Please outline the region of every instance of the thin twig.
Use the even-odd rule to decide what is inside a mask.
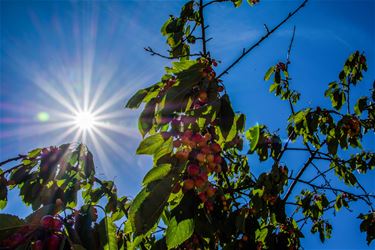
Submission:
[[[203,55],[206,56],[207,54],[206,42],[206,38],[205,31],[207,27],[205,27],[203,11],[204,6],[203,5],[203,0],[200,0],[199,9],[200,20],[201,24],[202,40]]]
[[[26,157],[26,155],[22,155],[20,154],[16,157],[14,157],[6,160],[2,162],[0,162],[0,166],[2,166],[8,163],[13,161],[17,161]]]
[[[295,179],[292,183],[288,190],[287,191],[285,196],[283,200],[286,201],[289,197],[291,193],[298,181],[301,177],[304,172],[313,160],[315,156],[319,150],[319,149],[320,148],[316,149],[306,162],[299,172],[298,173]],[[289,178],[293,180],[295,178]]]
[[[225,74],[227,74],[231,68],[233,68],[236,64],[240,62],[243,57],[244,57],[256,47],[258,46],[273,33],[285,23],[293,16],[302,8],[305,6],[308,1],[309,0],[304,0],[302,4],[297,7],[293,12],[289,13],[287,17],[285,18],[277,25],[271,30],[268,32],[262,37],[253,45],[246,50],[231,64],[221,73],[216,77],[219,78]]]
[[[192,56],[200,56],[200,54],[189,54],[177,56],[166,56],[159,53],[155,51],[150,47],[147,47],[143,49],[151,54],[151,56],[155,56],[155,55],[160,57],[162,58],[174,60],[172,59],[178,59],[183,57]]]

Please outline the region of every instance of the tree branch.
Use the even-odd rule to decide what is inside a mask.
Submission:
[[[304,0],[302,4],[297,7],[293,12],[289,13],[287,17],[285,18],[277,25],[265,35],[259,39],[256,43],[246,50],[231,64],[221,73],[216,77],[219,78],[225,74],[227,74],[231,68],[233,68],[236,64],[240,62],[242,58],[243,58],[256,47],[258,46],[273,33],[285,23],[293,16],[302,8],[305,6],[308,1],[309,0]]]
[[[147,47],[143,49],[151,54],[151,56],[155,56],[155,55],[160,57],[162,58],[169,59],[174,60],[172,59],[177,59],[188,56],[200,56],[200,54],[191,54],[176,56],[166,56],[159,53],[155,51],[150,47]]]
[[[204,8],[203,1],[204,0],[200,0],[199,8],[199,12],[201,24],[202,40],[203,55],[205,56],[207,55],[206,40],[205,29],[206,29],[204,21],[203,8]]]
[[[312,154],[304,165],[298,173],[296,177],[287,191],[285,196],[283,200],[286,201],[289,197],[291,193],[298,181],[301,177],[304,172],[313,160],[315,156],[319,150],[320,149],[316,149]],[[292,179],[294,178],[290,178],[288,179]]]
[[[26,155],[21,155],[20,153],[17,157],[11,158],[6,160],[2,162],[0,162],[0,166],[2,166],[8,163],[13,161],[17,161],[26,157]]]

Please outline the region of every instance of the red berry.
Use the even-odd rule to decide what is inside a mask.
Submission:
[[[200,195],[198,195],[202,202],[206,202],[207,200],[206,194],[202,192],[200,193],[198,194]]]
[[[214,158],[214,163],[219,164],[223,163],[222,162],[222,159],[220,155],[215,155]]]
[[[199,166],[195,164],[190,164],[187,169],[189,175],[194,176],[198,175],[200,170]]]
[[[181,146],[181,141],[177,140],[175,141],[173,141],[173,146],[177,148]]]
[[[196,178],[194,182],[195,186],[198,188],[203,188],[206,183],[206,182],[203,178],[199,176],[199,177]]]
[[[207,196],[210,197],[214,196],[215,192],[216,194],[216,189],[212,187],[208,187],[208,189],[206,191]]]
[[[198,98],[199,101],[203,103],[205,103],[207,100],[207,92],[202,90],[203,91],[200,91]]]
[[[212,143],[214,144],[210,144],[212,145],[210,146],[212,151],[215,153],[217,153],[221,152],[221,148],[219,144],[215,143]]]
[[[185,150],[181,151],[176,152],[176,154],[175,155],[177,159],[181,161],[187,160],[189,156],[189,152]]]
[[[55,220],[53,216],[51,215],[46,215],[43,217],[42,218],[40,222],[41,226],[46,229],[53,229],[54,227],[54,220]]]
[[[57,231],[60,231],[63,225],[62,221],[58,218],[54,218],[53,225],[53,229]]]
[[[185,190],[191,190],[194,186],[194,181],[191,179],[186,179],[183,184],[184,191]]]
[[[198,153],[196,157],[197,160],[201,163],[203,163],[204,162],[206,158],[204,154],[200,153]]]
[[[47,239],[46,243],[47,245],[47,249],[50,250],[55,250],[59,249],[60,241],[60,237],[54,234],[53,234]]]
[[[204,139],[202,135],[200,134],[195,134],[192,136],[192,140],[197,143],[201,143]]]
[[[224,91],[224,87],[222,86],[218,86],[218,87],[217,91],[220,92]]]

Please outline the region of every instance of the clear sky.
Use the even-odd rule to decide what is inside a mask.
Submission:
[[[165,41],[159,31],[169,14],[179,12],[182,1],[102,1],[98,2],[76,1],[2,1],[0,5],[1,16],[0,34],[0,159],[3,160],[37,147],[66,143],[80,138],[75,137],[77,129],[72,128],[72,113],[79,107],[83,109],[91,107],[101,118],[99,129],[85,139],[94,154],[100,177],[116,180],[120,193],[134,196],[139,190],[142,177],[151,166],[149,158],[135,156],[135,149],[141,138],[137,130],[137,111],[123,109],[124,102],[138,89],[158,81],[163,73],[163,67],[169,65],[168,60],[150,56],[142,49],[148,45],[161,52],[166,49]],[[268,67],[285,58],[294,25],[296,25],[296,36],[292,53],[290,71],[293,87],[303,94],[298,108],[314,105],[328,106],[328,101],[322,96],[328,83],[336,79],[348,55],[357,49],[365,52],[368,58],[369,70],[360,86],[353,91],[353,99],[368,93],[375,75],[375,1],[350,0],[310,1],[307,6],[290,21],[249,55],[223,79],[232,101],[235,110],[246,114],[248,128],[257,122],[266,124],[273,130],[285,127],[289,111],[289,106],[268,92],[269,83],[262,81]],[[244,5],[239,10],[226,3],[207,8],[208,36],[215,38],[208,43],[211,56],[223,62],[218,67],[219,72],[246,48],[264,34],[264,23],[272,27],[301,1],[262,1],[254,8]],[[322,245],[317,235],[311,236],[307,224],[303,241],[305,249],[366,249],[365,234],[359,233],[359,221],[354,216],[366,210],[359,204],[353,207],[354,213],[343,211],[329,218],[334,225],[333,238]],[[25,215],[28,210],[20,207],[15,193],[11,193],[10,202],[4,211]],[[285,161],[289,167],[297,169],[304,156],[286,155]],[[375,174],[371,173],[361,180],[371,192],[375,192]],[[375,136],[366,139],[364,146],[368,149],[375,150]],[[257,173],[263,171],[255,157],[250,161],[252,170]],[[331,176],[334,184],[336,176]]]

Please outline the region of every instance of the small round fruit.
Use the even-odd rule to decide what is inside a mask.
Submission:
[[[47,247],[47,249],[52,250],[59,249],[60,241],[60,237],[54,234],[53,234],[47,239],[46,243]]]
[[[203,203],[207,201],[207,197],[205,193],[201,192],[202,193],[198,193],[200,194],[198,195],[201,200]]]
[[[206,191],[207,197],[211,197],[215,195],[216,191],[216,189],[212,187],[208,187],[208,189]]]
[[[63,203],[62,199],[58,198],[57,200],[56,198],[55,205],[58,207],[62,207],[64,205],[64,201]]]
[[[219,155],[215,155],[214,159],[214,163],[219,164],[223,163],[222,162],[222,157]]]
[[[224,91],[224,87],[222,86],[218,86],[218,87],[217,91],[220,92]]]
[[[181,141],[180,140],[176,140],[174,141],[173,142],[173,146],[177,148],[181,146]]]
[[[190,190],[194,188],[194,186],[195,182],[191,179],[186,179],[183,184],[184,191],[185,190]]]
[[[198,153],[196,157],[196,158],[200,163],[204,163],[206,159],[205,155],[201,153]]]
[[[210,144],[212,145],[210,146],[212,151],[215,153],[220,153],[221,152],[221,148],[219,144],[215,143],[212,143],[214,144]]]
[[[205,91],[200,91],[199,94],[198,99],[199,101],[204,103],[205,102],[207,101],[207,92]]]
[[[208,164],[209,163],[213,163],[214,161],[214,155],[212,154],[210,154],[206,156]]]
[[[176,152],[176,154],[175,155],[178,160],[182,161],[187,160],[189,156],[189,152],[185,150],[180,151]]]
[[[196,178],[194,182],[195,186],[198,188],[203,188],[205,186],[206,182],[203,178],[199,176],[199,177]]]
[[[198,175],[200,170],[199,166],[195,164],[190,164],[187,169],[189,175],[194,176]]]
[[[43,216],[40,222],[41,226],[46,229],[53,229],[54,227],[54,222],[55,218],[51,215],[47,215]]]
[[[62,221],[58,218],[54,218],[53,225],[53,229],[57,231],[61,230],[61,229],[63,225]]]

